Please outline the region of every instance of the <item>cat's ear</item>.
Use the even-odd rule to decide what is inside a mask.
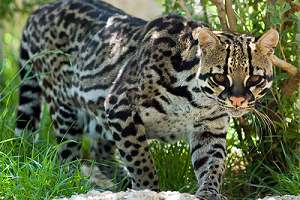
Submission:
[[[202,46],[202,50],[205,52],[209,52],[210,51],[215,50],[220,43],[220,42],[216,35],[211,31],[207,28],[203,28],[200,32],[198,36],[198,40],[201,46]]]
[[[277,44],[279,39],[279,35],[277,31],[273,29],[271,29],[268,31],[258,39],[257,44],[256,44],[258,48],[262,53],[262,54],[267,55],[272,55],[274,52],[274,48],[275,48]]]

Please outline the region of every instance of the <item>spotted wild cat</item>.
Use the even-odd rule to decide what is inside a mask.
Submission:
[[[91,156],[98,162],[110,165],[99,165],[109,178],[113,178],[116,166],[108,163],[117,147],[132,179],[133,189],[148,189],[160,191],[155,165],[147,143],[147,138],[158,139],[165,142],[187,141],[190,145],[193,166],[199,185],[197,195],[210,199],[226,199],[220,193],[226,158],[226,135],[230,116],[239,117],[253,108],[256,100],[266,94],[272,83],[272,65],[270,57],[278,40],[278,33],[271,29],[260,37],[230,32],[216,31],[203,22],[189,21],[179,16],[173,15],[162,16],[147,22],[129,15],[103,2],[94,0],[68,0],[61,2],[49,3],[36,10],[29,18],[25,27],[21,46],[20,67],[36,53],[53,50],[68,53],[70,57],[60,54],[49,53],[37,57],[21,71],[21,78],[30,68],[30,64],[34,64],[29,76],[36,76],[25,82],[20,88],[20,97],[18,111],[17,134],[21,134],[27,125],[34,130],[38,129],[43,102],[47,103],[58,144],[67,140],[75,140],[59,147],[60,163],[74,160],[81,157],[82,136],[84,132],[91,140]],[[123,168],[118,167],[118,182],[127,173]],[[72,62],[70,67],[69,57]]]

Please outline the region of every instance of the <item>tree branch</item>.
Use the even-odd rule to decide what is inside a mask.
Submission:
[[[234,15],[232,7],[232,0],[225,0],[225,10],[228,17],[229,24],[230,26],[230,30],[233,31],[237,32],[238,31],[237,26],[237,22]]]
[[[289,78],[285,80],[284,81],[280,87],[281,91],[281,93],[285,94],[288,98],[292,96],[294,92],[298,87],[298,85],[300,82],[300,69],[285,61],[280,59],[275,55],[271,55],[271,57],[272,63],[278,67],[279,67],[284,70],[289,74]]]
[[[234,14],[238,17],[243,24],[245,28],[248,32],[248,34],[249,32],[251,36],[252,34],[251,30],[249,30],[247,26],[243,20],[237,13],[235,10],[233,10]]]
[[[229,29],[228,30],[228,25],[226,19],[225,6],[222,0],[210,0],[212,3],[216,5],[218,12],[218,16],[220,21],[221,27],[223,31],[228,31]]]
[[[277,66],[278,67],[282,68],[283,70],[287,71],[290,77],[296,78],[295,77],[299,79],[300,71],[300,69],[285,61],[280,59],[275,55],[271,55],[270,57],[273,64]]]
[[[178,0],[178,2],[182,9],[185,13],[188,20],[193,20],[192,17],[192,16],[187,7],[184,1],[182,0]]]

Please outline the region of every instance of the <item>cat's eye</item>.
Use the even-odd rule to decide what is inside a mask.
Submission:
[[[252,84],[256,84],[260,82],[262,78],[261,76],[257,75],[252,75],[251,77],[250,75],[249,82]]]
[[[219,84],[226,84],[228,80],[226,76],[223,74],[214,74],[213,77],[214,81]]]

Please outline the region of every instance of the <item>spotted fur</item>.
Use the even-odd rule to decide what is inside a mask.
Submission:
[[[182,140],[189,142],[194,170],[200,186],[196,194],[209,199],[227,199],[220,192],[226,162],[226,136],[230,116],[237,117],[252,109],[256,99],[265,95],[272,83],[272,66],[270,58],[278,39],[278,33],[272,29],[259,38],[238,33],[215,31],[203,22],[190,21],[175,15],[162,16],[149,22],[133,17],[103,2],[94,0],[68,0],[63,2],[49,3],[36,10],[29,18],[25,27],[21,46],[20,67],[37,52],[54,50],[68,53],[70,57],[60,54],[44,54],[33,59],[30,75],[45,73],[27,81],[21,86],[18,113],[19,119],[16,130],[17,134],[21,134],[29,122],[29,128],[36,130],[39,125],[39,118],[43,101],[47,103],[58,143],[68,140],[75,140],[59,147],[60,163],[81,158],[82,133],[88,135],[91,140],[91,156],[99,162],[107,164],[117,147],[131,177],[133,189],[143,189],[160,190],[154,161],[149,150],[147,139],[151,138],[167,142]],[[108,177],[113,178],[116,165],[111,164],[101,169],[106,170]],[[125,170],[118,167],[118,181],[126,174]],[[22,78],[30,68],[29,64],[21,73]],[[70,66],[69,57],[74,65]]]

